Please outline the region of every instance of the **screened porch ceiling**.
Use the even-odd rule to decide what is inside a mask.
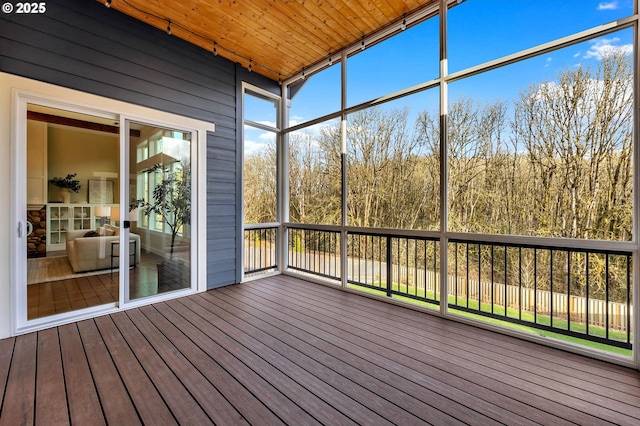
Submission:
[[[219,0],[96,0],[116,10],[162,30],[187,41],[219,55],[274,80],[287,80],[306,70],[312,70],[329,64],[329,58],[336,62],[342,50],[359,49],[363,41],[367,44],[401,31],[404,23],[407,27],[434,14],[440,0]],[[462,1],[448,0],[450,6]]]

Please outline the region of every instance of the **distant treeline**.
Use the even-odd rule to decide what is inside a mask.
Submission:
[[[633,75],[630,56],[611,51],[595,68],[583,67],[562,71],[556,81],[532,86],[521,92],[517,100],[507,102],[500,99],[487,105],[466,97],[450,102],[447,127],[448,230],[453,231],[628,241],[632,239],[633,127]],[[375,107],[349,115],[347,129],[347,224],[354,226],[414,229],[440,229],[440,113],[425,110],[410,124],[409,110],[391,110]],[[342,175],[340,149],[340,125],[323,127],[318,134],[293,134],[289,136],[289,187],[291,221],[305,223],[340,224],[342,215]],[[275,145],[245,160],[245,223],[275,221]]]

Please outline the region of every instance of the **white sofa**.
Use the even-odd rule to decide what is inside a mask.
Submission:
[[[106,225],[96,230],[103,235],[97,236],[86,236],[91,230],[71,230],[67,232],[66,247],[67,256],[74,272],[78,272],[98,270],[111,268],[112,262],[112,243],[119,241],[119,228],[111,225]],[[135,241],[136,258],[136,264],[140,262],[140,257],[141,251],[139,235],[130,233],[129,238],[130,241]],[[113,254],[117,256],[119,253],[119,245],[116,244],[113,248]],[[113,266],[118,267],[119,258],[113,258]],[[133,249],[133,244],[131,244],[129,249]]]

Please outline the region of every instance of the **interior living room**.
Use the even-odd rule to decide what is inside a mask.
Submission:
[[[28,109],[27,132],[27,215],[30,231],[27,248],[28,319],[34,319],[95,306],[118,302],[120,263],[119,235],[122,224],[120,204],[119,123],[108,119],[30,104]],[[168,176],[168,169],[180,164],[188,164],[189,142],[168,138],[168,131],[141,125],[132,125],[130,129],[131,151],[130,186],[131,199],[126,205],[127,220],[130,225],[128,263],[131,299],[141,298],[187,286],[189,281],[188,270],[190,243],[188,223],[178,223],[179,211],[164,219],[160,211],[149,210],[154,192]],[[182,260],[184,273],[179,278],[157,272],[166,257],[173,255]],[[170,156],[173,142],[180,142],[172,148],[176,156],[177,146],[182,145],[182,161]],[[164,231],[167,223],[176,227],[176,232]]]

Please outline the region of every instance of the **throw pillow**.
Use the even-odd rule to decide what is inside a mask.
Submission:
[[[92,230],[84,234],[84,237],[96,237],[101,236],[95,231]]]

